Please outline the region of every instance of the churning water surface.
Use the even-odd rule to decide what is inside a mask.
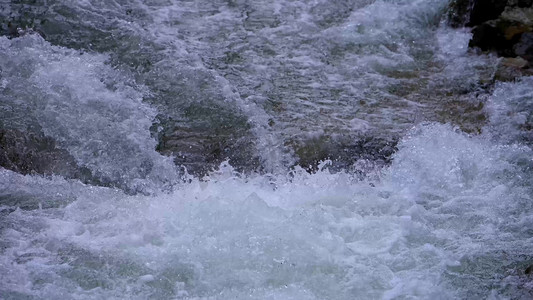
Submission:
[[[492,78],[498,58],[468,52],[469,31],[446,27],[447,0],[262,1],[97,1],[0,1],[0,18],[34,30],[0,37],[0,128],[22,140],[27,136],[53,140],[52,146],[14,150],[52,153],[32,171],[0,169],[0,299],[439,299],[462,298],[523,299],[533,297],[533,279],[523,272],[533,261],[533,156],[531,131],[533,103],[533,77],[493,85]]]

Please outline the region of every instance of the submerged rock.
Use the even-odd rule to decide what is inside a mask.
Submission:
[[[229,128],[218,128],[217,132],[213,132],[214,129],[194,127],[176,124],[172,121],[163,122],[162,130],[158,135],[158,140],[157,151],[164,155],[173,156],[175,164],[186,168],[188,173],[193,175],[202,177],[212,170],[217,168],[223,161],[228,160],[238,171],[245,172],[253,171],[259,169],[261,165],[259,157],[253,153],[254,145],[254,140],[241,132],[244,128],[239,129]]]
[[[524,59],[520,57],[511,58],[507,57],[502,59],[498,66],[493,79],[500,81],[513,81],[523,76],[528,76],[533,75],[533,70],[529,69],[530,63]]]
[[[41,134],[29,132],[23,132],[18,130],[0,129],[0,166],[10,170],[24,174],[59,175],[69,178],[77,178],[87,182],[92,182],[92,178],[90,171],[85,168],[78,167],[73,157],[66,150],[58,148],[54,140]]]
[[[357,139],[344,138],[340,137],[321,136],[305,140],[298,141],[291,143],[295,153],[298,158],[298,165],[310,172],[317,171],[320,167],[321,163],[327,160],[332,161],[328,168],[332,171],[349,170],[359,161],[371,161],[377,166],[382,166],[390,163],[392,156],[397,150],[396,145],[398,141],[393,138],[386,138],[374,136],[364,136]]]
[[[530,61],[533,61],[533,32],[528,32],[523,34],[522,34],[520,39],[518,43],[516,43],[513,47],[514,52],[518,55]]]
[[[524,68],[528,66],[528,61],[520,57],[515,57],[517,58],[504,58],[502,61],[502,65],[508,67],[520,68]]]

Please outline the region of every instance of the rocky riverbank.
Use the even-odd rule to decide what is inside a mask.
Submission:
[[[495,79],[501,81],[509,81],[525,75],[533,75],[533,0],[490,0],[486,1],[478,0],[456,0],[451,3],[449,14],[449,24],[454,27],[472,27],[472,38],[469,43],[469,47],[482,51],[495,53],[503,58],[495,75]]]

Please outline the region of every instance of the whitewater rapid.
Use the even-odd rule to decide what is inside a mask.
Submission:
[[[347,173],[330,174],[325,163],[322,170],[313,175],[297,169],[286,176],[275,177],[238,175],[227,163],[205,180],[191,179],[172,192],[148,196],[129,196],[118,190],[91,186],[58,178],[43,178],[2,171],[2,256],[0,267],[3,294],[15,299],[24,295],[41,298],[112,299],[174,298],[179,299],[334,299],[373,298],[392,299],[406,297],[441,299],[498,296],[516,298],[532,288],[530,279],[520,271],[531,261],[533,220],[531,169],[533,165],[531,148],[512,145],[496,145],[479,137],[469,137],[446,125],[425,125],[412,130],[399,146],[391,166],[362,181]],[[10,201],[18,203],[19,209],[9,205]]]
[[[502,84],[491,82],[499,58],[468,51],[469,30],[448,28],[443,18],[448,0],[262,1],[51,1],[0,3],[0,17],[31,18],[36,28],[11,37],[0,35],[0,142],[6,144],[8,132],[14,139],[11,167],[0,168],[0,299],[524,299],[533,298],[533,280],[524,270],[533,263],[533,152],[532,146],[533,76]]]

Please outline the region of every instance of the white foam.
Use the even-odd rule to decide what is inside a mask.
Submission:
[[[518,82],[498,83],[495,90],[488,103],[488,109],[490,112],[490,124],[488,131],[499,139],[511,143],[524,143],[530,145],[533,140],[533,135],[530,128],[533,123],[531,112],[533,109],[533,77],[523,77]]]
[[[498,85],[489,103],[490,123],[482,136],[469,136],[448,125],[421,124],[409,131],[400,143],[391,166],[362,179],[358,174],[328,172],[328,161],[320,164],[318,173],[309,174],[297,167],[288,174],[240,175],[226,162],[204,179],[191,178],[180,184],[170,160],[157,154],[149,130],[156,111],[141,100],[148,92],[106,63],[108,56],[52,46],[34,34],[14,39],[0,38],[1,98],[16,112],[16,118],[7,119],[15,125],[39,125],[79,162],[128,190],[151,192],[151,195],[128,195],[119,189],[90,186],[56,177],[23,176],[0,168],[0,273],[2,277],[0,292],[10,297],[98,299],[354,299],[521,297],[531,285],[521,270],[533,253],[532,151],[523,128],[529,121],[530,79]],[[315,137],[329,132],[350,134],[369,131],[375,124],[398,133],[411,125],[401,118],[423,104],[410,102],[387,91],[391,85],[416,82],[421,78],[395,78],[390,71],[414,72],[426,62],[442,64],[429,74],[430,85],[444,85],[443,90],[476,86],[481,78],[478,68],[494,63],[490,57],[474,57],[465,51],[469,32],[436,26],[446,1],[357,1],[346,4],[352,12],[321,29],[331,7],[330,1],[251,2],[245,14],[214,2],[134,3],[149,16],[136,24],[118,23],[144,35],[163,49],[160,65],[170,64],[167,72],[202,73],[196,80],[211,83],[206,95],[215,93],[249,118],[258,139],[257,147],[270,169],[291,164],[290,150],[272,148],[283,145],[283,139],[305,133]],[[244,61],[236,82],[225,78],[222,70],[212,70],[203,59],[223,53],[232,41]],[[274,91],[284,101],[278,116],[263,107],[272,88],[289,82],[291,89]],[[323,99],[320,91],[331,88],[345,91],[338,99]],[[247,93],[260,84],[262,92],[242,99],[237,87]],[[85,0],[83,8],[100,12],[104,8]],[[372,162],[358,161],[360,170],[372,169]],[[269,117],[287,123],[270,128]],[[361,111],[360,99],[366,99],[371,110]],[[433,53],[433,58],[420,58],[417,51]],[[161,184],[175,183],[175,190],[161,189]],[[335,47],[344,47],[335,59]],[[259,44],[271,50],[250,48]]]
[[[177,175],[171,160],[160,155],[155,151],[156,142],[150,135],[149,129],[157,111],[142,102],[143,94],[142,87],[134,86],[127,78],[106,64],[107,56],[99,54],[89,54],[50,45],[37,34],[31,34],[17,39],[0,38],[0,46],[2,50],[0,67],[7,83],[5,88],[17,92],[13,94],[7,94],[2,98],[5,106],[9,106],[10,110],[5,112],[4,120],[12,126],[17,123],[17,118],[29,118],[26,124],[20,125],[24,131],[26,126],[40,126],[46,136],[51,137],[74,157],[79,165],[88,168],[104,180],[132,190],[150,192],[163,181],[170,181]]]
[[[531,204],[531,187],[515,177],[527,175],[516,162],[517,157],[531,156],[530,148],[492,145],[486,141],[459,133],[448,126],[428,125],[415,129],[400,145],[392,166],[384,171],[380,182],[356,181],[349,173],[330,174],[326,168],[313,175],[298,170],[288,177],[241,177],[226,164],[206,181],[193,180],[172,193],[153,196],[128,196],[111,189],[85,186],[57,178],[49,180],[2,171],[2,191],[16,193],[22,188],[30,195],[48,195],[60,187],[76,198],[70,204],[54,209],[13,212],[4,222],[18,225],[3,233],[3,238],[9,245],[2,255],[2,270],[10,270],[5,287],[25,293],[48,296],[67,291],[81,298],[102,297],[133,297],[133,293],[146,296],[161,293],[186,297],[228,297],[240,299],[324,299],[422,297],[460,297],[463,286],[453,280],[472,275],[450,269],[464,267],[461,258],[501,251],[527,253],[532,248],[527,236],[532,224],[528,217],[533,208]],[[79,280],[76,274],[95,274],[98,289],[72,290]],[[38,280],[38,273],[47,274],[49,284],[58,287],[56,293],[44,294],[43,286],[30,287]],[[41,224],[39,232],[23,233],[33,224]],[[11,267],[25,253],[32,253],[26,261]],[[467,287],[483,294],[487,292],[483,285]],[[56,262],[58,252],[67,258],[67,265]],[[92,267],[104,261],[108,267]],[[128,274],[139,274],[133,282]]]

